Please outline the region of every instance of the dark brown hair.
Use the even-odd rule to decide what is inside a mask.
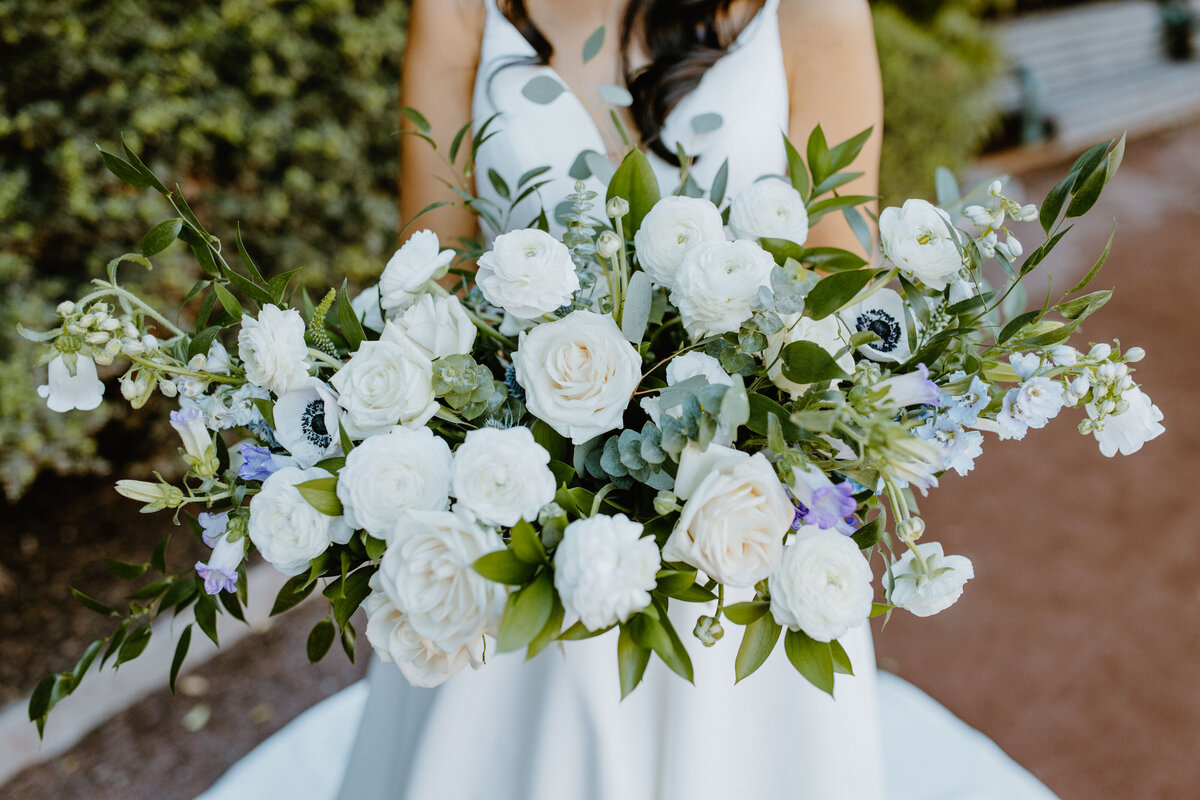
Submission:
[[[698,85],[705,72],[725,54],[741,30],[729,11],[737,0],[629,0],[624,11],[619,35],[621,68],[633,100],[631,111],[641,143],[669,163],[678,164],[677,156],[661,140],[661,131],[671,110]],[[525,0],[497,0],[499,9],[533,48],[536,54],[530,61],[547,65],[554,48],[529,17]],[[630,49],[636,39],[649,58],[648,63],[635,71],[630,68]],[[755,12],[761,9],[763,0],[749,4]]]

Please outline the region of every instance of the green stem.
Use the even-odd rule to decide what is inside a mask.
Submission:
[[[344,365],[341,361],[315,348],[308,348],[308,355],[315,360],[322,362],[336,370],[340,370]]]
[[[199,379],[210,382],[229,384],[239,384],[243,382],[237,377],[210,373],[163,365],[138,356],[128,356],[133,362],[155,371]]]
[[[93,282],[105,288],[87,295],[78,301],[78,305],[82,307],[99,298],[109,296],[119,296],[139,306],[147,316],[149,316],[172,332],[176,336],[187,336],[184,331],[172,323],[141,299],[129,291],[104,281],[97,280]]]

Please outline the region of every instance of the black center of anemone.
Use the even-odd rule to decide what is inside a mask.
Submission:
[[[881,337],[879,341],[870,344],[871,347],[880,352],[890,352],[896,348],[899,343],[902,332],[901,326],[890,314],[878,309],[873,309],[862,312],[856,319],[857,332],[870,331]]]
[[[332,438],[326,426],[325,419],[325,404],[323,400],[318,398],[309,402],[303,411],[301,423],[307,440],[321,448],[326,448],[332,443]]]

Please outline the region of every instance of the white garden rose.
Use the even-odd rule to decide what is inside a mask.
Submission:
[[[587,629],[598,630],[628,620],[631,615],[647,607],[651,603],[650,591],[655,588],[660,562],[659,549],[653,537],[642,537],[643,526],[621,514],[613,516],[598,515],[573,521],[566,527],[555,554],[554,583],[567,613],[576,615]]]
[[[761,288],[770,287],[772,271],[776,268],[773,257],[755,243],[745,239],[733,242],[715,241],[700,243],[688,251],[676,275],[675,285],[670,294],[671,301],[678,309],[687,332],[694,340],[710,335],[737,331],[751,316]]]
[[[524,229],[502,234],[495,239],[491,250],[479,257],[476,284],[488,302],[521,319],[534,319],[569,304],[580,285],[570,253],[565,245],[547,233],[537,229]]]
[[[247,381],[280,395],[301,384],[307,376],[309,365],[308,348],[304,338],[305,324],[299,312],[294,309],[283,310],[269,303],[261,309],[257,319],[243,314],[241,328],[238,334],[238,353],[244,367]]]
[[[687,498],[676,525],[662,550],[663,558],[668,561],[682,561],[703,571],[710,577],[730,587],[749,587],[773,573],[778,565],[784,539],[794,519],[795,511],[771,465],[761,453],[752,455],[713,444],[702,452],[692,444],[683,451],[676,483],[676,495]]]
[[[336,494],[343,505],[347,521],[356,528],[364,528],[371,536],[390,542],[394,539],[397,521],[409,510],[444,510],[448,507],[451,481],[451,453],[447,443],[427,428],[396,427],[384,434],[370,437],[350,452],[339,475]]]
[[[779,567],[769,580],[771,614],[780,625],[796,630],[801,630],[814,640],[828,642],[837,639],[869,618],[873,596],[873,576],[869,563],[853,540],[837,531],[804,524],[784,547]]]
[[[471,353],[477,332],[458,297],[452,295],[435,297],[427,294],[421,296],[397,319],[386,323],[381,338],[385,341],[408,341],[431,361],[449,355]]]
[[[676,274],[687,252],[699,243],[710,241],[723,241],[725,237],[721,214],[714,204],[707,199],[682,196],[668,196],[658,201],[645,216],[634,238],[635,251],[641,267],[653,281],[669,289],[673,288]]]
[[[892,207],[884,209],[879,218],[881,247],[884,253],[909,279],[920,282],[931,289],[940,291],[953,281],[963,266],[963,258],[957,246],[957,237],[948,214],[925,200],[909,199],[900,208]]]
[[[920,617],[931,616],[953,605],[962,594],[965,582],[974,577],[973,565],[967,557],[958,555],[944,556],[941,544],[936,542],[913,545],[921,554],[925,564],[916,558],[911,548],[898,559],[884,576],[885,589],[890,603],[901,607]]]
[[[387,597],[380,588],[380,574],[371,576],[370,585],[374,590],[363,603],[367,616],[366,636],[379,658],[386,663],[394,663],[411,686],[423,688],[436,687],[468,665],[475,669],[482,665],[484,644],[481,638],[452,652],[440,649],[430,640],[417,633],[408,622],[407,618]]]
[[[345,544],[350,540],[354,530],[342,516],[332,517],[320,512],[303,497],[297,486],[313,480],[333,477],[329,472],[318,468],[302,469],[295,467],[285,467],[273,473],[263,481],[261,491],[251,498],[248,536],[265,559],[284,575],[296,575],[309,569],[309,562],[325,551],[332,543]]]
[[[455,253],[450,249],[441,250],[437,234],[427,229],[413,234],[394,254],[388,262],[382,274],[378,288],[382,308],[388,312],[401,310],[411,305],[424,290],[428,282],[444,276]]]
[[[802,246],[807,239],[809,228],[808,216],[802,195],[788,182],[774,176],[757,181],[732,199],[729,223],[730,229],[737,238],[746,239],[772,238],[788,240]]]
[[[525,392],[528,410],[577,445],[600,434],[621,427],[623,414],[640,379],[642,361],[636,350],[625,338],[611,316],[577,309],[561,320],[543,324],[520,334],[518,349],[512,356],[518,382]]]
[[[555,498],[556,488],[554,475],[549,468],[550,455],[534,438],[530,429],[523,427],[500,429],[484,427],[469,432],[454,454],[453,473],[453,493],[459,503],[485,524],[510,527],[522,519],[531,522],[536,521],[540,509]]]
[[[1123,455],[1135,454],[1144,444],[1165,432],[1164,426],[1160,424],[1164,417],[1162,412],[1140,388],[1134,386],[1122,392],[1121,399],[1129,404],[1125,411],[1108,415],[1100,419],[1096,405],[1090,402],[1085,409],[1093,422],[1092,431],[1102,453],[1105,457],[1113,457],[1118,451]]]
[[[795,398],[803,394],[807,386],[792,382],[783,373],[783,362],[780,354],[786,345],[800,341],[814,342],[836,359],[837,365],[848,374],[854,373],[854,361],[852,353],[848,351],[838,356],[839,351],[845,348],[851,336],[850,331],[837,315],[830,315],[820,320],[814,320],[799,313],[783,317],[784,329],[768,337],[768,346],[763,355],[763,360],[768,368],[768,375],[774,384]]]
[[[380,565],[380,586],[389,599],[404,615],[416,633],[432,642],[437,648],[451,653],[480,640],[484,634],[494,632],[503,612],[507,598],[507,587],[481,576],[473,567],[474,562],[485,554],[503,549],[504,545],[496,533],[477,522],[469,513],[440,511],[409,511],[401,517]]]
[[[342,422],[348,434],[357,438],[385,432],[397,424],[412,427],[421,427],[436,413],[437,405],[432,387],[432,363],[412,345],[404,341],[365,341],[346,364],[330,380],[339,394],[338,402],[346,412]]]

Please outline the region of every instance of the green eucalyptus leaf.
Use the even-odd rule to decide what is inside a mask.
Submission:
[[[529,101],[542,105],[550,104],[565,91],[565,87],[557,80],[547,75],[538,75],[528,81],[522,88],[521,92]]]
[[[582,51],[582,57],[583,63],[589,62],[599,53],[603,46],[606,35],[606,30],[605,26],[601,26],[594,30],[585,41]]]
[[[693,131],[698,134],[706,134],[718,130],[724,123],[723,117],[719,113],[711,112],[696,115],[690,120],[690,124]]]

